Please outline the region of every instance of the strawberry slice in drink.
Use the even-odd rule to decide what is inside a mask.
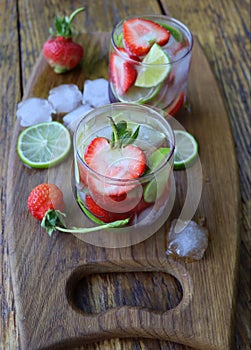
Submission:
[[[124,43],[127,50],[132,54],[138,56],[143,56],[147,54],[154,43],[156,43],[161,46],[165,45],[168,41],[170,37],[170,32],[166,29],[161,26],[157,23],[150,20],[145,19],[141,18],[132,18],[125,21],[123,25],[123,31]]]
[[[137,72],[132,63],[130,63],[127,59],[120,56],[115,53],[111,53],[110,57],[109,74],[110,81],[113,83],[118,94],[121,95],[125,94],[128,90],[134,83],[136,79],[137,75]],[[125,52],[123,48],[119,50]]]
[[[142,187],[138,180],[145,171],[146,167],[146,157],[142,149],[132,144],[135,140],[139,131],[139,126],[134,133],[127,127],[127,123],[122,121],[117,124],[111,119],[113,132],[111,141],[104,137],[96,137],[90,142],[85,151],[84,158],[85,163],[94,171],[86,180],[88,187],[90,193],[97,204],[107,210],[115,210],[120,213],[128,211],[135,207],[142,197]]]

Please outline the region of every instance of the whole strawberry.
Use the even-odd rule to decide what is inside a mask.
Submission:
[[[113,221],[112,223],[101,225],[96,227],[82,228],[75,228],[70,229],[66,228],[64,221],[64,217],[67,216],[62,212],[65,206],[62,191],[54,184],[42,183],[44,184],[40,184],[33,189],[28,197],[27,203],[29,211],[35,218],[41,221],[41,225],[47,232],[51,236],[53,232],[57,230],[62,232],[71,233],[86,233],[95,231],[100,230],[104,228],[110,228],[124,226],[129,222],[129,218],[121,220]]]
[[[51,28],[50,32],[53,36],[52,38],[48,39],[45,43],[43,47],[43,53],[45,58],[50,66],[54,69],[55,73],[63,73],[71,70],[79,64],[83,56],[83,47],[77,43],[73,41],[72,36],[73,36],[71,24],[72,21],[77,14],[85,10],[85,8],[79,8],[72,13],[70,17],[56,17],[55,21],[56,35]]]
[[[64,205],[63,194],[61,190],[54,184],[43,183],[45,184],[40,184],[33,189],[30,194],[27,202],[30,213],[37,219],[43,222],[43,225],[47,219],[51,224],[43,226],[47,231],[50,236],[54,229],[55,225],[65,226],[62,219],[64,215],[62,212],[64,209]]]

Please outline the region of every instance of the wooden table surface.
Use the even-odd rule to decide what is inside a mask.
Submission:
[[[240,266],[234,339],[234,349],[249,349],[250,343],[250,188],[250,160],[248,147],[250,136],[250,0],[210,0],[159,0],[87,0],[83,1],[77,0],[15,0],[0,0],[1,50],[0,48],[1,104],[0,134],[1,188],[0,221],[1,229],[0,243],[1,247],[0,264],[0,305],[1,309],[0,328],[0,348],[6,350],[20,349],[19,332],[16,323],[16,317],[8,256],[6,221],[6,182],[8,163],[8,151],[10,147],[16,111],[16,105],[22,97],[23,91],[29,79],[33,67],[41,51],[43,43],[48,35],[48,30],[51,25],[56,14],[69,14],[75,9],[81,6],[86,6],[86,12],[76,18],[75,24],[80,32],[98,31],[111,31],[113,24],[126,15],[134,14],[167,13],[184,22],[198,38],[220,87],[232,127],[239,167],[242,223],[241,227]],[[125,342],[123,349],[156,349],[152,343],[143,341],[129,347]],[[170,344],[169,349],[188,348]],[[225,167],[227,172],[227,164],[218,164]],[[114,349],[119,348],[114,345]]]

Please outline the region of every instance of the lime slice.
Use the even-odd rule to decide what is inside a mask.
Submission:
[[[134,85],[128,89],[128,90],[125,94],[121,95],[117,95],[111,83],[111,87],[114,97],[117,99],[121,102],[128,103],[134,103],[143,104],[148,102],[155,98],[159,91],[160,91],[161,85],[159,85],[156,87],[147,88],[141,87],[137,87]]]
[[[114,37],[113,37],[115,45],[116,45],[116,47],[120,48],[124,47],[123,42],[123,32],[122,32],[118,34],[114,34]]]
[[[20,158],[24,163],[33,168],[47,168],[51,166],[55,165],[62,161],[68,154],[70,150],[71,146],[71,140],[69,131],[67,130],[65,126],[58,122],[46,122],[31,126],[23,130],[20,134],[18,138],[17,147],[17,151]]]
[[[176,146],[175,145],[174,160],[174,169],[177,170],[187,168],[191,166],[192,166],[198,155],[198,144],[194,137],[189,133],[185,131],[181,130],[174,130]]]
[[[154,87],[163,82],[169,73],[171,69],[171,61],[168,55],[162,49],[159,45],[155,43],[151,48],[147,55],[144,58],[142,62],[141,69],[139,70],[137,78],[135,82],[135,86],[148,88],[150,87]]]
[[[169,177],[166,171],[162,171],[164,172],[161,172],[144,187],[144,191],[143,194],[145,202],[149,203],[153,203],[163,192],[167,184],[168,179]],[[160,148],[155,151],[149,156],[148,163],[151,172],[155,170],[160,167],[162,163],[170,152],[170,148]]]

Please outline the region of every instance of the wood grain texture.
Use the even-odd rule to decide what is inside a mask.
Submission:
[[[0,194],[1,198],[0,207],[0,225],[1,229],[0,240],[0,313],[0,349],[15,349],[18,343],[18,331],[16,327],[15,310],[13,300],[13,294],[11,282],[11,276],[8,257],[7,238],[7,233],[5,224],[6,206],[6,186],[8,159],[8,151],[10,147],[12,135],[12,130],[15,119],[15,110],[16,104],[21,97],[21,88],[19,76],[20,72],[19,67],[19,47],[17,25],[17,10],[15,4],[7,1],[0,1],[0,38],[1,42],[0,51],[0,63],[1,91],[0,108],[1,112],[0,121],[0,159],[1,163],[0,170],[0,177],[1,185]]]
[[[251,283],[250,273],[251,261],[250,256],[251,252],[250,231],[251,233],[250,216],[251,209],[250,190],[250,96],[250,40],[251,36],[250,27],[250,1],[246,0],[236,1],[185,1],[181,0],[169,1],[161,0],[164,10],[183,21],[199,39],[208,60],[216,77],[222,93],[229,116],[235,143],[239,166],[241,197],[241,211],[242,219],[240,265],[240,276],[238,286],[236,325],[235,339],[236,349],[249,349],[251,345],[250,320],[251,311],[250,307],[251,295],[250,297]]]
[[[169,221],[155,235],[143,242],[128,248],[106,249],[92,246],[69,235],[57,234],[51,239],[45,235],[38,222],[34,221],[28,212],[23,198],[27,198],[30,191],[37,183],[45,182],[55,177],[61,184],[69,208],[73,208],[68,216],[74,224],[81,215],[79,207],[73,209],[75,199],[66,184],[71,182],[64,169],[71,169],[72,160],[48,171],[28,169],[19,160],[15,152],[17,136],[21,127],[16,123],[10,158],[8,178],[8,239],[18,320],[23,349],[63,348],[116,337],[121,338],[151,338],[159,340],[178,343],[203,349],[229,349],[232,338],[232,321],[235,303],[236,270],[238,259],[238,236],[239,232],[238,209],[238,184],[237,167],[228,118],[215,80],[198,43],[195,39],[188,96],[191,104],[191,111],[183,110],[179,118],[185,128],[194,134],[198,141],[202,145],[200,154],[203,170],[203,191],[200,204],[196,213],[196,217],[206,216],[211,239],[205,259],[193,264],[176,261],[166,257],[165,250],[165,239],[169,224]],[[108,32],[106,36],[86,34],[78,38],[90,48],[81,70],[59,77],[47,66],[41,54],[23,96],[41,96],[42,91],[47,96],[51,87],[69,80],[83,86],[81,80],[90,78],[94,61],[101,69],[100,74],[107,74],[106,58],[103,49],[108,48],[109,38]],[[123,289],[127,289],[126,275],[131,281],[131,288],[139,279],[138,288],[147,292],[147,299],[142,293],[137,303],[130,293],[123,297],[128,299],[121,304],[120,291],[110,281],[122,284]],[[178,191],[177,202],[171,218],[177,217],[179,210],[183,205],[187,191],[183,172],[174,174]],[[99,289],[96,298],[89,300],[79,307],[79,301],[89,297],[82,292],[76,304],[76,294],[80,280],[92,280],[92,288]],[[175,304],[160,304],[157,299],[149,303],[150,296],[157,298],[165,293],[175,300],[179,287],[174,288],[170,273],[181,283],[183,296]],[[155,277],[165,285],[166,293],[159,284],[159,292],[157,296],[154,285],[143,286],[149,279],[153,283],[157,283]],[[217,167],[217,162],[222,163],[227,156],[231,171],[226,175],[225,170]],[[186,172],[191,172],[191,178],[198,176],[196,170],[199,163]],[[95,282],[97,274],[108,277],[100,281]],[[225,197],[232,206],[227,209],[224,204]],[[227,287],[228,296],[222,288],[222,283]],[[18,212],[22,215],[23,220],[13,214]],[[119,281],[122,272],[126,273],[123,277],[123,281]],[[219,137],[224,129],[225,139]],[[155,295],[150,291],[151,287],[155,289]],[[226,233],[229,239],[225,244]],[[220,154],[218,149],[225,150]],[[229,156],[227,149],[232,150]],[[31,295],[31,291],[37,292]]]
[[[250,349],[250,234],[250,179],[248,146],[250,131],[248,120],[250,113],[250,99],[249,95],[250,81],[250,60],[249,56],[250,48],[250,3],[246,0],[237,1],[232,0],[210,1],[171,0],[161,2],[164,9],[190,26],[193,32],[198,36],[208,60],[220,86],[232,125],[238,157],[241,183],[242,205],[242,222],[243,226],[241,247],[239,292],[237,302],[237,318],[235,330],[236,341],[234,349]],[[1,206],[0,217],[1,229],[1,253],[0,266],[2,273],[0,278],[1,282],[0,303],[1,307],[0,332],[0,348],[11,350],[19,348],[18,333],[15,318],[15,313],[8,261],[8,252],[6,244],[5,216],[6,210],[6,178],[7,168],[6,157],[10,144],[12,128],[15,117],[15,104],[20,98],[20,92],[26,85],[31,73],[32,68],[40,52],[55,14],[59,11],[65,13],[83,5],[83,1],[16,1],[19,12],[19,19],[16,13],[16,9],[12,2],[1,0],[0,5],[1,38],[2,42],[0,70],[1,74],[1,84],[3,95],[0,102],[2,111],[0,140],[1,144],[0,152],[1,168]],[[86,17],[77,19],[77,26],[81,25],[81,31],[96,30],[110,30],[113,23],[126,14],[159,12],[159,5],[154,1],[127,1],[125,6],[121,1],[85,1],[89,8]],[[100,342],[95,345],[97,349],[155,349],[160,347],[153,340],[144,340],[134,341],[128,340],[118,341],[117,339],[111,342]],[[163,349],[177,349],[178,346],[160,342]],[[18,57],[20,53],[21,59],[22,77],[19,82],[19,66]],[[18,53],[18,34],[20,34],[20,50]]]

